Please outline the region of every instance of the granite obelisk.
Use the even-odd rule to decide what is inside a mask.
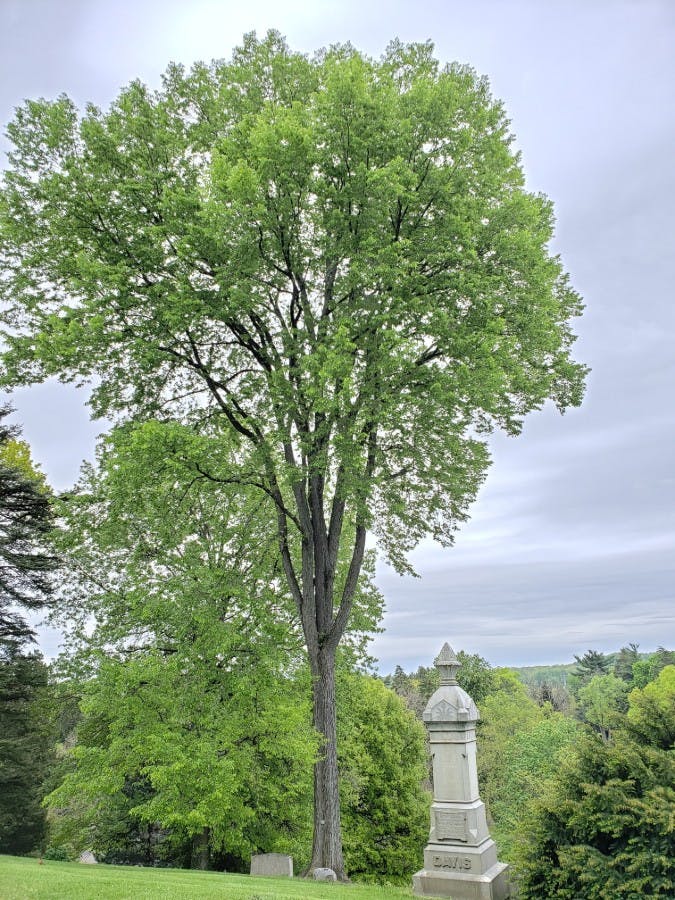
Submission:
[[[460,665],[451,647],[446,642],[435,662],[440,674],[440,687],[431,697],[423,713],[423,719],[428,730],[433,766],[433,795],[430,838],[424,853],[424,869],[413,875],[413,891],[419,895],[446,896],[461,900],[504,900],[509,897],[508,867],[497,860],[496,846],[489,834],[484,806],[479,796],[476,760],[476,738],[475,725],[479,717],[479,712],[473,700],[458,684],[455,677]]]

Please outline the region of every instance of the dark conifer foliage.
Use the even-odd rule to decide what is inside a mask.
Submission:
[[[578,665],[577,669],[572,674],[572,679],[577,690],[585,685],[595,676],[608,674],[610,670],[610,661],[604,653],[594,650],[589,650],[582,656],[575,655],[575,659]]]
[[[12,464],[11,442],[17,437],[18,430],[2,422],[11,410],[7,405],[0,408],[0,853],[26,854],[41,844],[45,830],[45,815],[41,803],[51,740],[50,727],[42,705],[47,683],[47,669],[39,653],[25,653],[25,644],[35,637],[19,609],[36,609],[46,605],[53,594],[50,576],[56,565],[56,559],[47,547],[46,539],[52,524],[49,494],[38,472],[34,474],[30,466]]]
[[[17,854],[28,853],[40,845],[44,837],[46,825],[45,813],[42,807],[43,784],[50,755],[51,729],[41,705],[47,682],[47,669],[38,653],[22,654],[17,640],[0,639],[0,853]]]
[[[21,642],[32,638],[32,632],[22,616],[12,606],[19,605],[29,610],[45,606],[52,592],[50,574],[56,566],[55,556],[45,547],[45,539],[53,524],[49,497],[38,479],[32,479],[23,471],[7,464],[0,454],[0,639]],[[16,437],[18,430],[0,421],[0,450]],[[7,405],[0,408],[0,420],[7,416],[11,409]]]
[[[640,658],[638,643],[631,642],[626,646],[622,647],[619,651],[614,662],[613,670],[613,674],[627,683],[631,683],[633,679],[633,666]]]

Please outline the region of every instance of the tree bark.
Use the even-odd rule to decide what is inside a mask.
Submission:
[[[193,837],[192,848],[193,868],[201,870],[208,870],[209,866],[210,858],[209,840],[210,836],[210,829],[206,826],[202,831]]]
[[[314,768],[314,830],[312,858],[308,871],[320,867],[332,868],[339,880],[348,880],[345,872],[342,848],[338,778],[335,689],[335,647],[310,648],[310,662],[313,680],[313,704],[314,726],[322,737],[323,743],[320,756]]]

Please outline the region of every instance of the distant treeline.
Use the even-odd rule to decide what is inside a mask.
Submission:
[[[539,687],[543,685],[568,687],[570,677],[575,675],[582,659],[577,657],[575,662],[548,665],[526,666],[512,666],[506,667],[517,674],[521,681],[528,687]],[[669,651],[662,647],[653,652],[640,652],[636,643],[620,650],[602,655],[607,672],[614,672],[615,668],[624,664],[626,653],[630,654],[630,665],[639,660],[647,663],[651,658],[660,662],[659,670],[667,664],[675,664],[675,651]],[[400,666],[396,666],[394,672],[384,676],[383,680],[386,685],[395,689],[396,681],[400,685],[404,680],[417,682],[422,689],[423,694],[427,693],[429,685],[435,691],[435,668],[420,666],[415,672],[405,673]],[[476,660],[482,659],[474,655],[463,654],[464,659],[473,663],[472,671],[475,675]]]

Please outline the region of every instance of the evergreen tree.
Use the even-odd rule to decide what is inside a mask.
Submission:
[[[643,691],[635,690],[629,696],[628,726],[614,731],[610,742],[588,732],[565,759],[558,772],[520,830],[521,850],[519,864],[522,900],[616,900],[620,898],[654,897],[669,900],[675,895],[675,835],[672,828],[675,811],[675,729],[675,669],[666,668],[657,681]]]
[[[586,685],[597,675],[605,675],[609,673],[610,669],[610,661],[604,653],[594,650],[589,650],[582,656],[574,655],[578,667],[570,674],[570,688],[575,695],[578,694],[579,689]]]
[[[613,670],[613,674],[624,681],[630,683],[633,679],[633,665],[638,661],[640,657],[637,643],[631,643],[620,649],[615,659]]]
[[[32,463],[27,445],[15,439],[19,431],[0,421],[0,853],[27,853],[42,841],[46,818],[41,807],[42,787],[49,751],[50,733],[42,703],[47,680],[46,668],[39,654],[25,652],[25,645],[33,640],[34,635],[19,608],[34,610],[48,603],[52,588],[50,575],[57,562],[45,543],[52,526],[49,492],[43,477]],[[9,407],[0,407],[0,420],[10,413]]]
[[[435,666],[419,666],[415,674],[414,679],[425,705],[432,695],[439,686],[440,682],[440,676],[438,670]],[[459,651],[460,654],[464,651]]]
[[[49,575],[56,567],[56,559],[46,546],[46,538],[52,527],[52,517],[49,495],[43,477],[37,472],[27,456],[23,445],[15,440],[18,430],[0,422],[0,639],[31,640],[33,632],[16,608],[37,609],[44,606],[53,590]],[[0,421],[10,413],[10,407],[0,407]]]
[[[45,832],[45,815],[41,805],[46,768],[50,758],[51,732],[43,705],[47,681],[47,669],[38,653],[23,653],[18,641],[4,638],[0,642],[0,853],[21,855],[29,852],[42,843]]]

